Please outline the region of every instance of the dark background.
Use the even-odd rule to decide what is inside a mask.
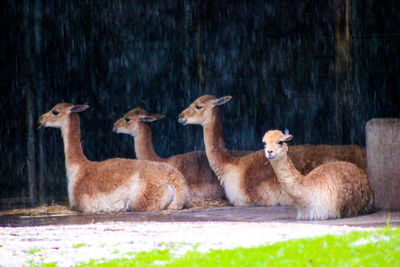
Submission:
[[[163,157],[204,148],[201,126],[182,126],[177,123],[177,115],[195,99],[203,94],[232,95],[233,99],[222,107],[225,137],[228,149],[261,150],[260,139],[267,129],[288,128],[295,137],[294,144],[357,144],[365,146],[365,123],[373,117],[400,117],[400,53],[400,2],[375,0],[265,1],[118,1],[104,0],[70,1],[39,0],[23,1],[5,0],[0,3],[0,82],[2,96],[0,100],[0,199],[3,207],[66,200],[66,188],[63,147],[59,129],[37,129],[39,116],[59,102],[87,103],[92,108],[81,114],[82,141],[85,154],[92,160],[101,160],[113,157],[134,157],[133,139],[129,136],[113,134],[112,123],[133,107],[140,106],[150,111],[167,114],[166,119],[153,123],[153,139],[156,150]]]

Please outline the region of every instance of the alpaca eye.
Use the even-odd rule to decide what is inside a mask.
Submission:
[[[52,114],[56,116],[60,113],[59,112],[55,110],[53,112],[52,110]]]
[[[197,105],[194,107],[198,110],[202,109],[202,106]]]
[[[266,142],[263,141],[262,143],[264,147],[266,146]]]
[[[278,145],[282,146],[283,145],[283,141],[279,141],[278,144]]]
[[[129,123],[130,122],[130,118],[125,118],[125,121]]]

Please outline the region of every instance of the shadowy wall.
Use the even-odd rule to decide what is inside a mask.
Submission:
[[[10,206],[14,203],[27,201],[31,203],[66,200],[66,186],[63,147],[59,131],[54,129],[37,129],[39,116],[60,101],[91,105],[90,109],[81,114],[83,149],[90,160],[102,160],[112,157],[134,157],[133,142],[130,136],[112,134],[112,123],[130,109],[140,106],[151,112],[167,114],[166,119],[153,123],[153,138],[157,152],[164,157],[189,151],[204,149],[201,126],[182,126],[177,123],[177,115],[197,97],[204,94],[232,95],[233,99],[222,107],[227,148],[251,150],[261,149],[261,138],[267,129],[287,127],[294,136],[293,144],[354,144],[365,145],[365,123],[373,117],[400,117],[400,56],[397,49],[400,45],[400,5],[398,1],[358,0],[324,1],[174,1],[108,1],[98,0],[76,1],[8,1],[0,3],[0,60],[1,64],[0,81],[2,96],[0,100],[0,171],[0,198],[29,198],[2,201]]]

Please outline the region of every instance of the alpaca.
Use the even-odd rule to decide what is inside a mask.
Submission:
[[[166,158],[159,157],[155,151],[153,146],[151,128],[147,123],[163,118],[165,115],[157,114],[151,114],[139,107],[130,111],[114,123],[113,132],[120,133],[129,134],[134,137],[135,154],[138,159],[148,160],[160,162],[164,162],[173,166],[179,170],[183,175],[188,185],[191,201],[214,200],[219,200],[224,198],[224,192],[216,177],[209,166],[205,153],[202,151],[195,151]]]
[[[203,131],[206,154],[211,167],[217,177],[223,185],[228,200],[235,206],[242,206],[257,205],[268,206],[281,204],[284,205],[292,204],[292,199],[282,188],[278,181],[268,160],[265,158],[263,150],[240,156],[234,156],[229,153],[225,146],[222,130],[222,120],[220,114],[219,106],[229,101],[232,97],[228,96],[219,98],[209,95],[204,95],[195,100],[192,104],[181,113],[178,120],[182,125],[193,124],[203,126]],[[289,153],[293,158],[294,163],[302,172],[306,174],[317,166],[330,161],[339,160],[344,160],[355,161],[359,164],[365,166],[365,152],[360,148],[356,146],[349,146],[335,147],[323,145],[314,146],[307,145],[303,146],[297,146],[290,149]]]
[[[88,213],[124,211],[157,211],[167,209],[182,209],[188,201],[188,190],[184,178],[180,172],[167,164],[148,161],[118,158],[109,159],[104,161],[98,162],[88,160],[83,152],[80,137],[80,121],[77,113],[86,110],[88,105],[77,105],[66,103],[59,103],[40,117],[40,125],[47,127],[60,128],[64,142],[65,162],[68,184],[68,196],[71,209]]]
[[[331,219],[351,216],[371,212],[373,207],[373,192],[365,172],[354,164],[349,162],[339,161],[326,163],[319,166],[305,176],[300,173],[296,168],[288,155],[288,147],[287,142],[291,140],[293,136],[288,134],[284,134],[278,130],[271,130],[266,133],[263,138],[263,142],[266,158],[268,158],[275,173],[284,190],[293,198],[296,215],[296,220],[318,220]]]
[[[153,145],[151,127],[147,123],[162,119],[166,115],[158,114],[151,114],[142,108],[138,107],[127,113],[121,118],[114,123],[113,131],[117,133],[128,134],[134,138],[134,145],[136,157],[140,159],[162,162],[168,163],[178,169],[184,176],[190,192],[190,199],[194,202],[208,200],[219,200],[225,198],[225,193],[218,180],[209,165],[206,155],[204,151],[195,151],[177,155],[166,158],[161,158],[155,151]],[[250,153],[249,151],[232,151],[236,155],[242,155]]]

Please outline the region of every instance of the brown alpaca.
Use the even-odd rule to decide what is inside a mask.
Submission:
[[[224,192],[217,179],[209,166],[205,153],[202,151],[196,151],[178,155],[167,158],[162,158],[158,156],[153,147],[151,128],[146,122],[151,122],[163,118],[165,115],[155,114],[151,114],[141,108],[135,108],[116,121],[113,128],[114,132],[119,133],[129,134],[134,137],[135,153],[138,159],[148,160],[167,163],[178,169],[184,176],[189,189],[190,197],[191,201],[205,200],[207,199],[211,200],[222,199],[224,196]]]
[[[234,205],[240,206],[255,205],[263,205],[267,206],[281,204],[291,204],[293,199],[283,190],[262,150],[243,156],[235,157],[229,154],[223,139],[222,126],[222,122],[218,106],[223,104],[230,100],[230,96],[223,97],[218,99],[210,95],[206,95],[198,98],[186,109],[179,115],[179,122],[183,124],[195,124],[203,126],[204,141],[206,150],[207,157],[211,167],[224,187],[227,198]],[[293,147],[288,153],[293,157],[294,163],[303,173],[307,173],[317,166],[327,162],[340,159],[360,162],[365,168],[365,154],[358,146],[346,146],[339,148],[324,145],[320,146],[313,146],[308,145]],[[358,155],[364,160],[356,158]]]
[[[182,174],[174,168],[166,164],[153,162],[119,158],[110,159],[99,162],[89,161],[85,156],[82,149],[80,137],[80,121],[77,113],[87,109],[88,105],[75,105],[67,103],[60,103],[39,118],[42,126],[60,128],[63,136],[68,186],[68,193],[70,208],[87,213],[123,211],[129,210],[134,211],[156,211],[166,209],[180,209],[188,202],[188,191]]]
[[[263,142],[266,156],[269,160],[279,181],[284,189],[294,200],[297,220],[320,220],[352,216],[355,216],[359,214],[371,212],[373,207],[373,192],[365,172],[354,164],[343,161],[339,161],[322,164],[305,176],[300,173],[296,168],[288,155],[288,147],[286,143],[291,140],[293,136],[288,134],[284,134],[278,130],[267,131],[263,138]]]
[[[135,153],[138,159],[148,160],[168,163],[178,169],[183,175],[189,188],[190,196],[191,201],[214,200],[218,200],[225,197],[224,191],[215,175],[211,169],[204,151],[195,151],[169,157],[170,158],[162,158],[158,156],[153,147],[151,127],[146,123],[155,121],[166,117],[161,114],[152,114],[138,107],[127,113],[121,118],[114,123],[113,131],[117,133],[129,134],[134,137]],[[240,155],[251,153],[247,151],[233,152]]]

